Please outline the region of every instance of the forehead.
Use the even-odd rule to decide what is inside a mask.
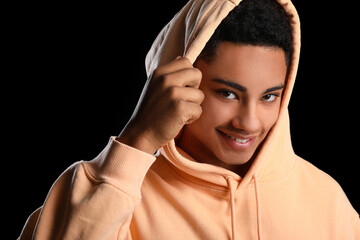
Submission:
[[[248,45],[243,45],[227,42],[222,42],[218,47],[216,54],[211,62],[207,63],[200,61],[197,65],[204,75],[203,80],[207,81],[215,78],[224,79],[240,84],[248,88],[255,87],[260,87],[267,88],[275,85],[284,84],[287,70],[284,51],[280,48]]]

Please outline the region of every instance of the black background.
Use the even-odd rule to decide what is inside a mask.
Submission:
[[[4,198],[8,224],[13,227],[14,237],[18,236],[27,218],[37,207],[41,206],[52,184],[63,171],[75,161],[92,159],[102,150],[111,136],[118,135],[132,113],[145,82],[144,57],[159,31],[187,1],[129,1],[113,4],[96,2],[72,3],[23,3],[9,7],[5,23],[6,33],[3,37],[7,41],[4,69],[6,73],[2,80],[3,138],[2,150]],[[353,7],[339,2],[293,0],[300,14],[302,33],[302,45],[299,69],[294,91],[289,107],[293,145],[295,152],[329,174],[339,182],[356,210],[360,212],[360,198],[357,192],[359,182],[357,146],[359,141],[358,114],[358,59],[357,34],[354,27],[358,24]]]

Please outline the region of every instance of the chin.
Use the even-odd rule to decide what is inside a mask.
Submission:
[[[228,165],[242,165],[250,161],[252,157],[254,153],[255,152],[237,153],[229,153],[223,152],[218,158],[220,161]]]

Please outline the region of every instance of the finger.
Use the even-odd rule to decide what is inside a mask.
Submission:
[[[189,71],[191,71],[193,75],[194,76],[190,77],[183,82],[182,81],[182,85],[186,87],[190,87],[198,89],[200,85],[202,78],[202,72],[197,68],[193,68],[188,70]]]
[[[171,96],[172,99],[178,99],[183,100],[194,103],[199,104],[200,104],[203,102],[204,98],[205,97],[203,92],[200,90],[195,88],[187,87],[180,87],[176,86],[169,89]]]
[[[189,87],[198,88],[200,84],[202,76],[202,74],[200,70],[196,68],[189,68],[185,69],[179,70],[178,71],[167,74],[163,76],[164,86],[170,87],[171,86],[178,86]]]
[[[184,124],[190,124],[197,120],[201,116],[202,112],[202,108],[199,104],[188,102],[187,107],[188,110],[186,123]]]
[[[154,71],[153,75],[157,77],[174,72],[184,69],[191,68],[193,68],[193,66],[191,62],[188,58],[179,56],[174,60],[167,64],[158,68]]]

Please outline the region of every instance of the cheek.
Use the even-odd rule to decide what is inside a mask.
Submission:
[[[202,104],[201,103],[202,111],[203,111],[201,116],[199,119],[200,122],[207,125],[211,125],[214,127],[218,126],[218,125],[222,124],[231,118],[232,111],[230,110],[228,105],[224,104],[215,97],[211,95],[206,95],[206,92],[205,94],[205,98]]]
[[[279,114],[279,112],[280,106],[277,106],[272,109],[267,109],[261,112],[263,127],[265,132],[267,133],[273,126],[277,121]]]

